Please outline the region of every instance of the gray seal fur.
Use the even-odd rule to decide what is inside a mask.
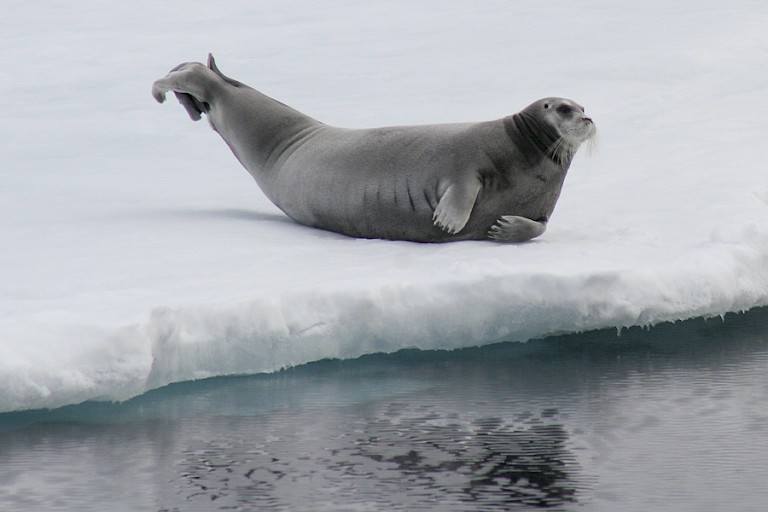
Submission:
[[[299,223],[355,237],[432,242],[490,239],[501,242],[524,242],[542,234],[558,200],[568,168],[579,145],[595,136],[595,126],[579,104],[564,98],[545,98],[535,102],[517,114],[488,122],[354,129],[330,127],[221,73],[210,54],[207,64],[183,63],[153,84],[152,93],[157,102],[164,102],[166,92],[172,91],[194,121],[206,114],[213,129],[220,135],[270,200],[290,217]]]

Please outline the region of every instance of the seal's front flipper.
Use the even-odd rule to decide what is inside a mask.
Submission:
[[[507,243],[517,243],[524,242],[539,236],[545,232],[546,228],[546,221],[535,221],[524,217],[516,216],[502,216],[491,228],[488,233],[488,237],[495,241]]]
[[[450,234],[455,234],[459,232],[464,228],[468,221],[481,187],[480,180],[473,180],[471,183],[463,185],[453,183],[448,186],[440,198],[437,206],[432,217],[434,224]]]

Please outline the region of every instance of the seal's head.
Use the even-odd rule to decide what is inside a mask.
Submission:
[[[551,97],[536,101],[517,114],[512,116],[516,128],[532,145],[530,152],[534,148],[544,155],[561,164],[565,164],[571,160],[581,144],[588,141],[592,143],[595,139],[596,129],[592,119],[586,115],[584,107],[569,99]]]

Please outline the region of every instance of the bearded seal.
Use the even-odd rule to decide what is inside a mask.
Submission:
[[[487,122],[356,129],[332,128],[221,73],[211,54],[207,63],[185,62],[152,85],[152,96],[162,104],[168,91],[172,91],[194,121],[206,114],[212,128],[223,138],[242,165],[247,169],[269,199],[296,222],[354,237],[430,242],[489,239],[501,242],[523,242],[543,234],[563,186],[565,175],[579,146],[595,135],[595,125],[579,104],[564,98],[546,98],[536,101],[517,114]]]

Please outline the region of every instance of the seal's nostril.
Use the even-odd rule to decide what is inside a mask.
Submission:
[[[586,117],[581,118],[588,123],[592,124],[593,122],[592,118],[584,116]]]

